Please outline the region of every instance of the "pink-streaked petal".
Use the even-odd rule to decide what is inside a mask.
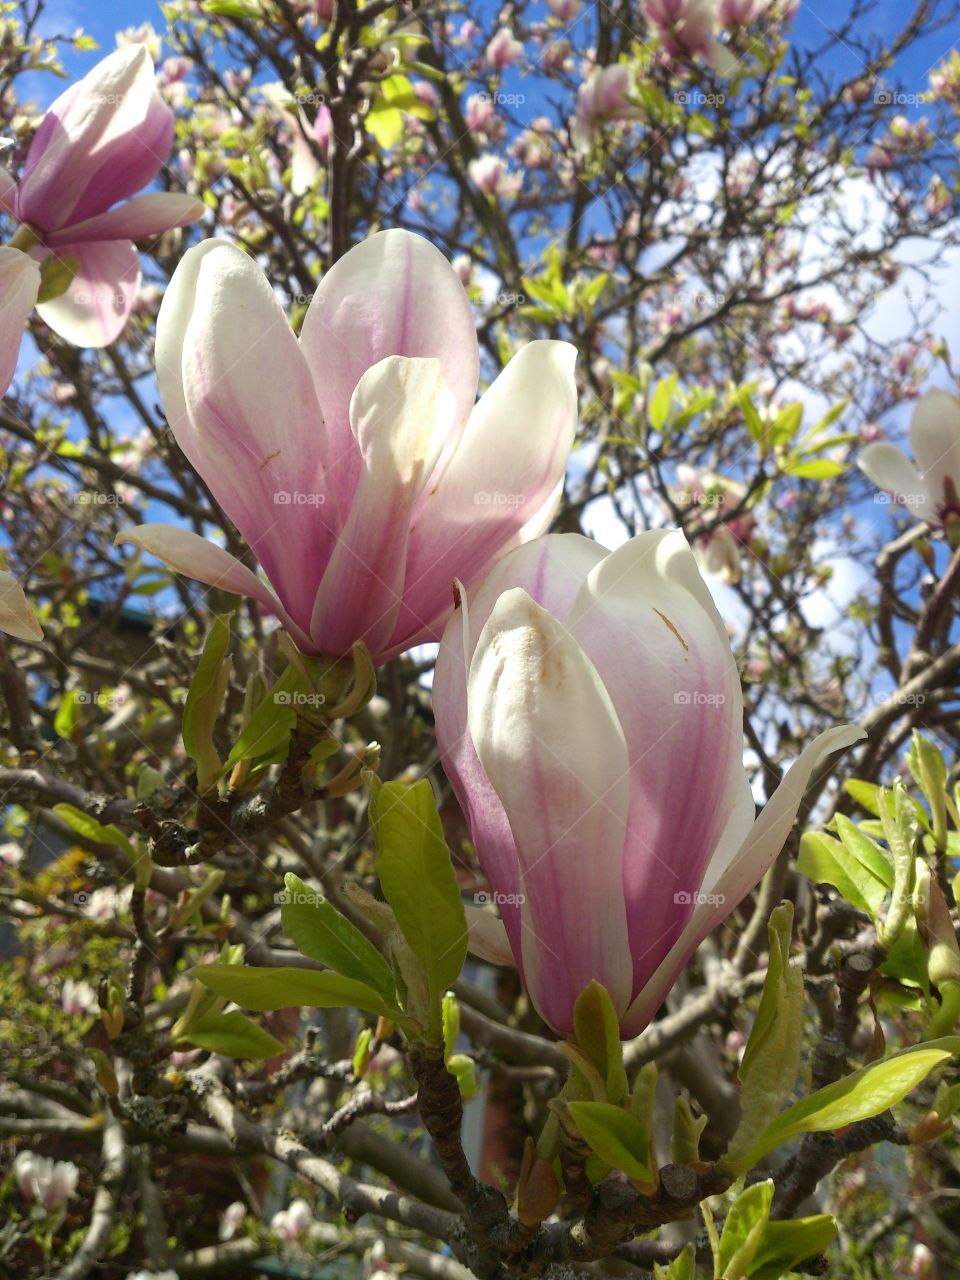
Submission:
[[[36,261],[13,247],[0,247],[0,395],[5,394],[15,373],[25,326],[36,301],[40,283],[40,271]]]
[[[150,193],[135,198],[106,213],[100,214],[83,222],[70,225],[66,230],[53,233],[46,237],[46,243],[52,247],[65,240],[74,243],[108,240],[137,240],[158,236],[172,228],[184,226],[196,221],[203,216],[206,207],[200,199],[183,193]]]
[[[361,460],[349,422],[349,407],[352,394],[365,370],[390,355],[437,358],[456,405],[455,421],[459,429],[466,420],[475,401],[479,375],[479,353],[472,311],[462,284],[445,257],[427,240],[404,230],[392,229],[371,236],[350,250],[322,279],[308,309],[302,329],[301,342],[309,364],[330,437],[336,488],[345,508],[360,476]]]
[[[91,243],[58,245],[52,256],[59,260],[77,259],[78,269],[67,291],[59,297],[38,305],[37,310],[44,322],[61,337],[77,347],[103,347],[114,341],[123,330],[136,299],[141,277],[139,258],[130,241],[105,241]]]
[[[351,422],[364,464],[348,516],[318,590],[310,628],[316,646],[327,654],[349,654],[352,644],[362,639],[376,660],[392,632],[401,603],[410,515],[415,499],[430,475],[452,424],[455,407],[437,360],[388,356],[363,375],[351,399]]]
[[[12,574],[6,571],[0,571],[0,632],[22,640],[41,640],[43,634],[35,614],[20,585]]]
[[[542,1016],[561,1034],[571,1031],[573,1005],[580,992],[595,978],[606,986],[617,1009],[627,1007],[632,979],[622,887],[623,844],[629,801],[629,775],[626,742],[614,707],[592,663],[566,629],[518,587],[501,595],[479,637],[468,679],[468,725],[477,755],[506,812],[516,843],[520,867],[521,958],[528,994]]]
[[[623,878],[637,993],[682,932],[706,868],[742,792],[743,770],[742,700],[738,675],[726,630],[682,532],[661,530],[641,534],[601,561],[591,573],[572,610],[569,627],[595,665],[617,709],[630,752],[631,799]]]
[[[936,520],[936,502],[917,469],[908,457],[896,446],[884,441],[866,445],[858,454],[857,463],[860,469],[877,487],[899,499],[917,519]]]
[[[467,604],[466,595],[446,626],[438,654],[433,683],[433,701],[437,741],[444,769],[461,805],[484,872],[499,897],[499,908],[516,956],[520,958],[519,865],[515,842],[502,804],[481,765],[467,727],[467,672],[481,631],[501,593],[520,586],[562,623],[579,589],[591,568],[607,552],[592,540],[575,534],[546,536],[513,551],[496,566]]]
[[[469,589],[479,582],[533,520],[538,532],[549,519],[548,502],[558,495],[576,426],[577,398],[574,371],[576,351],[570,344],[546,340],[532,342],[519,351],[476,405],[457,448],[438,482],[433,480],[415,512],[404,591],[404,602],[392,644],[416,643],[435,633],[450,612],[450,585],[456,577]]]
[[[235,245],[211,239],[190,250],[180,262],[164,298],[158,317],[156,355],[160,394],[170,426],[183,451],[247,541],[284,605],[304,633],[309,634],[315,595],[333,547],[338,517],[325,477],[326,443],[324,427],[305,360],[280,304],[260,268]]]
[[[819,735],[799,756],[741,844],[719,848],[705,876],[698,905],[681,935],[650,980],[636,998],[621,1025],[623,1037],[636,1036],[648,1024],[703,939],[723,922],[755,887],[779,854],[790,832],[809,782],[830,755],[847,749],[866,735],[857,726],[838,726]]]
[[[468,929],[468,948],[472,954],[493,964],[514,966],[515,961],[508,937],[502,921],[489,911],[475,906],[466,905],[465,910]]]
[[[224,591],[256,600],[266,611],[279,619],[301,647],[309,640],[291,621],[273,592],[246,566],[222,548],[187,529],[156,523],[146,523],[118,535],[115,543],[130,543],[151,555],[176,572]]]
[[[47,111],[31,143],[21,183],[18,205],[20,218],[45,232],[61,228],[73,220],[83,221],[143,187],[157,173],[168,154],[173,134],[173,115],[156,94],[152,61],[144,45],[124,47],[107,56],[82,80],[70,87]]]
[[[925,394],[916,405],[910,425],[910,440],[915,458],[926,487],[939,505],[949,503],[955,505],[960,494],[960,399],[942,389],[933,389]],[[948,496],[948,486],[952,482],[953,494]],[[934,518],[927,512],[927,519]]]

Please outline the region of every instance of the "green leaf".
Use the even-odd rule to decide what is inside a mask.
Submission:
[[[718,1265],[720,1274],[733,1280],[748,1274],[747,1269],[759,1244],[761,1234],[767,1222],[774,1192],[773,1179],[767,1179],[748,1188],[737,1197],[729,1211],[720,1238]]]
[[[296,713],[293,695],[305,693],[306,687],[303,675],[291,664],[253,710],[227,758],[225,768],[231,768],[242,759],[257,760],[281,750],[285,747],[296,724]]]
[[[79,708],[86,699],[81,690],[75,689],[68,689],[61,697],[53,722],[53,727],[58,736],[67,739],[71,738],[80,718]]]
[[[785,474],[798,478],[816,480],[832,479],[843,473],[846,469],[845,465],[828,459],[816,459],[812,461],[790,463],[784,468]]]
[[[667,1266],[655,1263],[654,1270],[656,1280],[696,1280],[696,1252],[694,1244],[688,1243],[683,1249],[679,1255]]]
[[[678,382],[678,373],[674,372],[658,382],[650,398],[647,410],[647,417],[652,427],[661,433],[668,420],[674,396]]]
[[[335,1007],[356,1008],[395,1019],[402,1019],[402,1013],[394,1003],[383,999],[380,994],[366,984],[330,971],[312,970],[290,967],[261,967],[214,964],[191,969],[191,975],[210,989],[245,1008],[261,1012],[293,1007],[331,1008]]]
[[[907,759],[911,773],[930,807],[932,818],[932,829],[938,848],[943,849],[946,843],[947,825],[946,795],[947,771],[942,754],[933,743],[914,730]]]
[[[844,899],[876,920],[890,888],[861,864],[849,857],[843,843],[822,832],[805,832],[801,839],[797,870],[817,884],[829,884],[836,888]]]
[[[858,828],[846,815],[837,814],[832,822],[845,848],[855,857],[857,861],[890,890],[894,884],[894,870],[890,854],[881,846]]]
[[[653,1175],[648,1162],[649,1158],[646,1133],[640,1121],[620,1107],[604,1102],[568,1102],[568,1108],[580,1133],[595,1154],[608,1165],[624,1172],[629,1177],[641,1183],[653,1183]]]
[[[576,1043],[597,1069],[604,1081],[608,1102],[619,1104],[627,1097],[628,1084],[623,1061],[623,1053],[619,1030],[619,1020],[608,992],[600,983],[593,981],[581,993],[574,1005],[574,1030]]]
[[[283,1052],[285,1046],[267,1031],[238,1011],[205,1016],[193,1023],[177,1043],[187,1043],[226,1057],[261,1060]]]
[[[960,1036],[951,1036],[902,1050],[883,1060],[869,1064],[843,1079],[825,1087],[789,1108],[770,1124],[739,1166],[741,1170],[749,1168],[775,1148],[803,1133],[832,1131],[878,1114],[900,1101],[934,1069],[960,1050]]]
[[[213,730],[229,677],[229,660],[226,656],[230,640],[230,615],[214,615],[205,640],[201,656],[187,693],[182,720],[182,736],[185,750],[196,765],[199,790],[202,794],[214,784],[221,771],[221,762],[213,742]]]
[[[431,786],[426,778],[413,785],[400,782],[381,783],[373,777],[369,819],[379,854],[375,866],[385,898],[394,912],[400,932],[425,970],[435,1033],[440,1034],[441,996],[458,978],[466,956],[467,926],[459,886],[442,830]]]
[[[817,1215],[806,1218],[786,1221],[769,1221],[765,1226],[748,1274],[751,1280],[773,1280],[797,1269],[798,1264],[826,1250],[836,1236],[837,1228],[834,1219],[828,1215]]]
[[[311,888],[292,872],[285,875],[285,890],[281,897],[281,914],[283,929],[303,954],[348,977],[358,979],[374,989],[388,1002],[396,1000],[395,981],[391,968],[373,944],[321,894]]]

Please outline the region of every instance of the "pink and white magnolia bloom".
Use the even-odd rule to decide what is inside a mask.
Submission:
[[[38,264],[31,257],[12,247],[0,247],[0,396],[5,394],[15,373],[23,334],[28,318],[36,303],[40,285],[40,272]]]
[[[515,38],[512,32],[507,27],[500,27],[487,45],[485,53],[486,61],[491,68],[500,70],[515,64],[523,53],[523,44]]]
[[[592,146],[598,125],[608,121],[629,118],[636,110],[632,102],[635,89],[633,73],[629,66],[623,63],[594,69],[578,90],[575,115],[571,131],[575,147],[581,151],[587,150]]]
[[[609,990],[625,1037],[636,1036],[649,1022],[700,942],[724,921],[756,884],[784,845],[811,776],[825,757],[864,736],[849,725],[829,730],[806,748],[758,818],[743,758],[742,701],[738,675],[725,627],[682,532],[652,530],[611,553],[580,535],[551,535],[511,553],[452,617],[444,634],[434,680],[434,706],[441,759],[462,806],[482,866],[502,906],[502,928],[490,913],[471,912],[471,943],[479,954],[504,963],[512,954],[534,1006],[560,1035],[571,1032],[574,1001],[589,982],[597,980]]]
[[[673,57],[692,56],[698,53],[706,55],[712,51],[714,44],[714,32],[717,21],[717,0],[645,0],[644,13],[648,20],[657,27],[665,49]]]
[[[137,43],[114,51],[58,98],[46,112],[31,143],[19,185],[6,170],[0,170],[0,207],[28,226],[40,241],[30,252],[37,259],[77,260],[77,272],[65,293],[38,306],[39,314],[53,330],[75,345],[99,347],[113,341],[122,330],[133,305],[141,278],[139,258],[132,242],[196,221],[204,212],[203,202],[193,196],[173,193],[151,193],[128,199],[154,179],[169,155],[174,133],[174,115],[156,90],[153,63],[145,45]]]
[[[270,587],[225,551],[186,529],[149,523],[124,536],[181,573],[261,602],[307,654],[347,655],[361,639],[379,664],[417,643],[439,638],[453,605],[454,577],[472,587],[507,550],[542,533],[556,509],[576,424],[575,348],[559,341],[535,340],[521,349],[478,401],[479,351],[470,304],[455,270],[429,241],[400,229],[379,233],[350,250],[324,277],[307,311],[299,341],[261,269],[235,245],[211,239],[186,253],[163,300],[157,327],[158,384],[168,421],[181,449],[248,542],[270,581]]]
[[[926,393],[917,403],[910,422],[909,435],[915,462],[897,447],[887,442],[871,443],[861,450],[857,464],[873,483],[898,499],[917,518],[934,525],[943,524],[951,516],[960,520],[960,399],[946,391],[935,389]]]
[[[25,1199],[39,1203],[50,1213],[63,1208],[76,1191],[79,1175],[79,1168],[71,1162],[53,1160],[30,1151],[21,1151],[13,1163],[14,1180],[21,1194]]]
[[[271,1220],[271,1229],[281,1236],[284,1240],[292,1242],[303,1238],[313,1221],[313,1214],[308,1202],[302,1198],[297,1198],[285,1209],[274,1214]]]

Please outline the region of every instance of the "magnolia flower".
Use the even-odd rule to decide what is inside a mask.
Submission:
[[[547,0],[547,5],[552,15],[563,23],[569,23],[577,17],[582,7],[582,0]]]
[[[0,207],[26,224],[37,240],[30,252],[36,259],[75,260],[77,271],[65,293],[39,305],[38,311],[47,324],[69,342],[79,346],[103,346],[113,341],[124,327],[142,276],[133,241],[155,236],[197,220],[205,210],[202,201],[186,194],[154,193],[128,198],[154,180],[169,152],[174,132],[174,115],[156,91],[152,59],[145,45],[138,43],[119,49],[102,60],[86,77],[66,90],[46,112],[32,140],[19,186],[8,172],[0,169]]]
[[[316,107],[315,117],[312,125],[301,105],[295,103],[281,82],[262,86],[263,95],[281,118],[288,129],[291,166],[291,191],[296,196],[302,195],[311,189],[322,168],[309,141],[311,137],[324,157],[328,155],[332,134],[332,116],[326,102],[319,102]]]
[[[581,151],[588,150],[593,143],[597,125],[607,121],[629,117],[634,111],[631,101],[634,91],[633,71],[627,64],[616,64],[611,66],[595,68],[578,90],[575,115],[571,131],[575,147]]]
[[[469,96],[466,101],[465,108],[465,121],[469,130],[478,133],[486,132],[496,116],[493,100],[489,94],[477,93]]]
[[[644,7],[645,16],[657,27],[665,49],[672,57],[691,56],[697,53],[708,54],[713,50],[713,33],[717,18],[717,0],[645,0]]]
[[[243,1226],[247,1211],[244,1202],[237,1201],[231,1203],[221,1214],[218,1232],[218,1239],[223,1242],[233,1239]]]
[[[19,1190],[25,1199],[39,1203],[49,1212],[61,1209],[75,1193],[79,1175],[79,1168],[71,1162],[53,1160],[29,1151],[22,1151],[16,1158],[13,1165],[14,1179]]]
[[[34,612],[17,580],[8,571],[0,571],[0,632],[25,640],[41,640],[43,634]]]
[[[5,395],[16,370],[22,337],[28,318],[36,303],[40,285],[39,265],[23,252],[11,247],[0,247],[0,396]],[[0,168],[0,177],[6,172]]]
[[[504,157],[490,153],[486,153],[471,160],[468,165],[468,173],[471,180],[483,193],[492,197],[516,195],[520,185],[519,175],[511,175]]]
[[[16,867],[22,862],[23,856],[23,850],[21,846],[11,841],[0,843],[0,871],[11,870]]]
[[[472,912],[472,947],[487,959],[516,961],[529,996],[543,1018],[561,1035],[571,1032],[574,1001],[592,979],[605,985],[619,1014],[623,1037],[636,1036],[649,1022],[700,942],[724,921],[756,884],[780,851],[797,814],[808,780],[826,756],[863,736],[849,725],[823,733],[802,753],[758,819],[743,757],[741,689],[726,630],[686,541],[678,530],[642,533],[612,554],[580,535],[552,535],[511,553],[452,617],[444,633],[434,681],[436,731],[443,764],[463,808],[482,868],[502,905],[502,927],[490,913]]]
[[[307,1201],[301,1198],[293,1200],[287,1209],[276,1212],[271,1221],[271,1229],[288,1241],[296,1241],[304,1236],[312,1222],[313,1218],[311,1209]]]
[[[455,271],[428,241],[405,231],[390,229],[356,246],[326,274],[310,304],[298,342],[266,277],[244,252],[221,240],[209,240],[186,253],[165,296],[157,325],[158,382],[167,418],[180,447],[246,539],[269,579],[270,587],[226,551],[185,529],[149,523],[124,536],[180,572],[255,600],[280,619],[304,653],[344,656],[362,639],[379,664],[417,643],[439,638],[451,608],[454,577],[472,587],[507,550],[542,533],[556,509],[576,422],[575,349],[562,341],[536,340],[523,347],[475,405],[480,357],[470,304]]]
[[[935,389],[926,393],[915,406],[909,429],[910,440],[916,465],[898,447],[886,442],[871,443],[861,450],[858,459],[859,468],[881,489],[891,494],[906,506],[912,515],[933,525],[945,523],[949,516],[960,518],[960,399],[946,391]]]
[[[523,44],[516,39],[508,28],[501,27],[486,46],[486,59],[489,66],[495,69],[502,69],[514,64],[523,53]]]
[[[79,1016],[89,1013],[98,1007],[97,995],[93,987],[85,981],[76,981],[68,976],[64,981],[61,994],[61,1006],[64,1013],[70,1016]]]

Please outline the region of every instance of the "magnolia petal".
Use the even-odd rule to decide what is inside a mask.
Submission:
[[[108,158],[114,166],[132,158],[115,146],[148,121],[156,94],[152,61],[144,45],[132,45],[106,56],[80,81],[69,87],[48,109],[31,142],[20,185],[18,208],[21,219],[47,232],[64,227],[75,213],[79,221],[100,210],[79,207],[99,174],[102,162]],[[167,154],[172,133],[172,115],[167,108],[171,127],[164,152],[155,158],[151,172],[132,189],[137,191],[158,171]],[[103,190],[99,209],[106,209],[120,197]],[[159,143],[163,139],[151,133],[151,141]]]
[[[43,633],[33,610],[16,578],[8,571],[0,571],[0,631],[19,639],[37,641],[42,639]]]
[[[123,330],[136,299],[141,277],[139,258],[130,241],[100,241],[91,243],[58,245],[53,255],[58,260],[77,259],[77,271],[66,292],[58,297],[38,305],[38,313],[47,325],[66,341],[78,347],[103,347],[114,341]]]
[[[960,495],[960,399],[942,389],[933,389],[922,397],[915,408],[910,425],[911,446],[925,484],[938,507],[948,503],[955,506]],[[947,483],[952,481],[953,493],[948,496]],[[928,512],[925,517],[933,519],[933,515]]]
[[[650,980],[636,998],[621,1023],[623,1037],[636,1036],[652,1018],[700,943],[729,916],[757,884],[778,856],[791,830],[810,780],[830,755],[848,748],[866,736],[858,726],[836,726],[821,734],[809,744],[794,763],[742,843],[737,848],[727,842],[719,848],[705,876],[698,904],[683,932]]]
[[[661,530],[640,534],[600,562],[591,572],[572,609],[569,627],[597,668],[615,706],[630,750],[630,818],[625,850],[623,883],[634,968],[634,992],[639,991],[680,935],[693,910],[694,897],[743,789],[743,708],[738,673],[724,625],[682,532]]]
[[[362,639],[376,659],[393,629],[401,603],[411,507],[434,466],[454,417],[455,405],[438,360],[393,356],[380,361],[363,375],[351,399],[351,423],[364,463],[349,514],[316,596],[310,629],[316,645],[328,654],[347,654],[355,640]]]
[[[444,769],[458,799],[487,879],[498,896],[499,909],[516,957],[520,962],[519,863],[514,839],[505,811],[477,756],[467,725],[467,674],[480,633],[500,595],[513,587],[522,587],[562,623],[586,575],[606,550],[581,534],[549,535],[515,550],[498,563],[468,603],[465,595],[444,630],[434,673],[433,702],[437,741]]]
[[[476,906],[466,905],[465,910],[468,929],[468,948],[472,954],[493,964],[514,966],[515,961],[503,922],[492,913]]]
[[[403,606],[392,643],[418,643],[443,623],[450,610],[449,585],[456,576],[469,588],[480,581],[535,515],[538,530],[551,513],[543,509],[559,492],[576,427],[577,397],[574,375],[576,349],[567,343],[545,340],[528,343],[510,362],[475,407],[458,446],[438,482],[432,483],[413,517]]]
[[[339,516],[324,475],[327,451],[322,419],[304,357],[275,294],[259,267],[237,247],[223,240],[210,240],[188,251],[176,269],[158,315],[156,353],[160,394],[170,426],[182,450],[249,544],[288,612],[307,635],[319,582],[332,550]]]
[[[188,225],[202,217],[207,207],[197,198],[183,193],[151,193],[137,197],[110,211],[93,217],[47,236],[46,243],[53,246],[65,240],[75,244],[92,241],[111,240],[137,240],[160,235],[172,228]]]
[[[573,1003],[584,987],[595,979],[605,984],[617,1009],[623,1009],[630,997],[631,973],[622,886],[622,854],[629,795],[627,749],[615,709],[592,663],[564,627],[517,587],[501,595],[479,637],[468,679],[468,725],[481,765],[504,806],[516,843],[520,867],[521,958],[526,987],[540,1014],[561,1034],[571,1031]]]
[[[358,480],[362,463],[349,422],[349,405],[355,388],[366,369],[391,355],[438,358],[456,406],[455,419],[458,429],[466,421],[475,400],[479,375],[479,353],[472,311],[461,281],[445,258],[428,240],[404,230],[392,229],[375,234],[354,247],[327,272],[309,305],[300,337],[331,439],[336,488],[346,508]]]
[[[886,442],[878,442],[865,446],[859,453],[857,463],[861,471],[879,488],[899,498],[916,518],[932,520],[936,518],[936,504],[930,490],[909,458],[897,447]]]
[[[36,301],[40,283],[39,265],[27,255],[14,248],[0,246],[0,395],[5,394],[15,373],[25,326]]]
[[[117,535],[116,544],[129,543],[150,554],[176,572],[224,591],[256,600],[266,611],[279,619],[301,647],[308,639],[290,619],[272,591],[245,565],[219,546],[185,528],[157,523],[146,523]]]

